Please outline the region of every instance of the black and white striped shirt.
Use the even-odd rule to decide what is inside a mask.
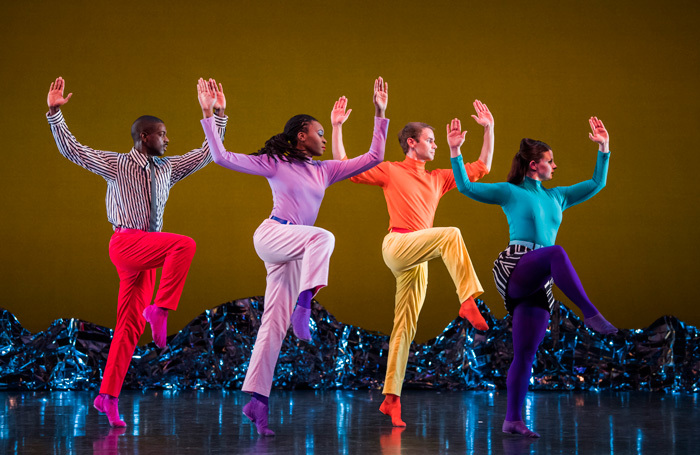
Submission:
[[[149,231],[151,190],[150,167],[146,156],[133,148],[128,154],[96,150],[79,143],[68,129],[60,109],[56,114],[47,116],[55,141],[61,154],[74,163],[102,177],[107,181],[106,206],[108,219],[114,228],[121,227]],[[163,213],[171,187],[180,180],[201,169],[212,161],[208,144],[205,140],[202,148],[193,150],[181,156],[154,157],[156,172],[157,231],[161,231],[163,223]],[[216,126],[223,141],[228,118],[216,117]]]

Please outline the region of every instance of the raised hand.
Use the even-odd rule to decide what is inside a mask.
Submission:
[[[589,139],[599,144],[599,150],[608,152],[607,151],[609,144],[609,135],[602,121],[594,116],[589,119],[589,123],[593,132],[589,134]]]
[[[473,104],[476,111],[477,115],[470,115],[477,123],[485,128],[489,127],[493,127],[494,123],[494,119],[487,106],[480,101],[476,99]]]
[[[373,102],[375,106],[375,116],[382,118],[384,118],[388,102],[388,83],[384,82],[383,77],[378,77],[380,78],[375,79],[374,85],[374,89]]]
[[[218,89],[215,83],[213,84],[200,78],[197,85],[198,99],[205,118],[212,117],[212,109],[217,101],[217,93]]]
[[[461,123],[458,118],[454,118],[451,123],[447,125],[447,141],[452,153],[454,151],[453,157],[459,155],[459,149],[464,142],[465,142],[467,131],[461,131]]]
[[[216,81],[212,78],[209,79],[209,84],[213,85],[216,90],[216,102],[213,107],[214,110],[217,115],[222,116],[224,115],[224,111],[226,107],[226,98],[223,91],[223,87],[221,83],[218,84],[218,88]]]
[[[65,83],[62,77],[58,77],[55,81],[51,83],[49,91],[47,97],[47,102],[49,109],[50,115],[54,115],[62,105],[66,104],[72,96],[72,93],[69,93],[65,98],[63,95],[64,91]]]
[[[331,113],[331,123],[332,127],[338,127],[342,125],[347,119],[351,113],[352,109],[346,111],[347,103],[347,99],[345,96],[341,96],[335,103]]]

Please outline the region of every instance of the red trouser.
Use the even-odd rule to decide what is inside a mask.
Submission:
[[[171,310],[176,310],[196,247],[194,240],[185,236],[171,233],[151,232],[119,228],[110,239],[109,255],[117,270],[120,278],[120,285],[118,299],[117,320],[106,366],[104,372],[100,392],[118,397],[138,340],[144,330],[146,322],[142,315],[143,310],[150,304],[153,293],[157,267],[163,268],[158,291],[154,303],[159,307]]]

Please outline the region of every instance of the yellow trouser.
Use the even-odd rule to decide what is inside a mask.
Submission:
[[[395,316],[390,342],[386,374],[383,394],[391,394],[400,395],[405,374],[410,345],[414,338],[417,326],[418,316],[424,303],[427,287],[428,265],[427,261],[441,257],[456,287],[460,303],[471,297],[475,297],[483,293],[483,289],[476,275],[459,229],[454,227],[433,228],[407,233],[389,233],[383,240],[382,251],[384,260],[396,278],[397,287],[395,301]]]

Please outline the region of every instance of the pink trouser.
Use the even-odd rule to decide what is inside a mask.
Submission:
[[[282,344],[290,323],[290,319],[298,296],[301,291],[312,289],[315,293],[322,287],[327,285],[330,259],[335,241],[333,234],[315,226],[284,225],[267,218],[254,233],[254,245],[257,253],[264,262],[267,272],[267,282],[262,320],[257,337],[242,390],[249,393],[254,392],[265,396],[269,396],[273,380],[274,371]]]
[[[131,229],[120,229],[111,236],[109,247],[109,255],[117,270],[120,280],[116,325],[101,386],[100,392],[118,397],[134,351],[139,338],[144,330],[146,322],[142,315],[143,310],[150,304],[153,295],[156,273],[156,268],[163,267],[159,288],[154,302],[157,306],[171,310],[176,310],[196,247],[194,240],[182,235],[158,232],[148,232]]]

